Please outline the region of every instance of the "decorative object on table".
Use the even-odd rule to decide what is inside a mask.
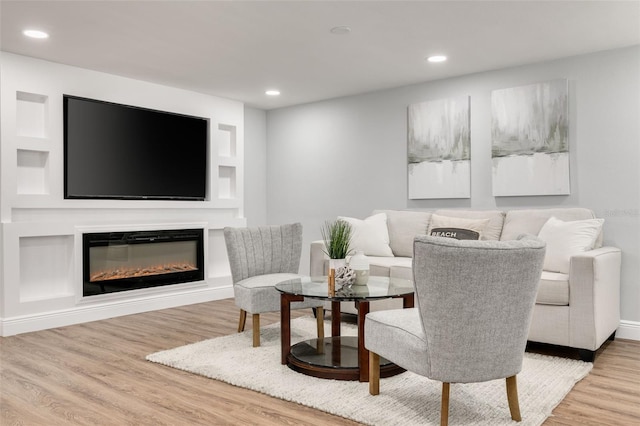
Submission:
[[[350,268],[354,271],[355,276],[354,285],[366,285],[368,281],[369,277],[370,264],[368,258],[365,256],[363,251],[357,251],[355,255],[350,258],[349,264]]]
[[[336,292],[335,283],[336,285],[335,278],[335,268],[334,270],[333,268],[329,270],[328,275],[328,295],[331,297],[335,296],[335,290]]]
[[[459,97],[436,100],[413,104],[408,107],[408,199],[435,199],[470,198],[470,96]]]
[[[338,259],[345,259],[351,252],[351,248],[352,226],[347,222],[339,219],[335,221],[326,221],[324,225],[321,229],[321,234],[325,244],[325,252],[329,258],[333,260]]]
[[[547,82],[491,91],[492,117],[492,145],[493,179],[492,184],[494,196],[566,195],[570,193],[569,161],[568,90],[568,83],[565,78]]]
[[[350,243],[351,245],[352,227],[348,222],[339,219],[333,222],[327,221],[321,229],[321,233],[325,246],[325,252],[329,258],[329,269],[328,278],[329,294],[335,294],[336,272],[340,267],[346,266],[346,258],[351,252]]]
[[[350,266],[341,266],[335,270],[335,284],[344,287],[348,287],[352,285],[356,282],[357,278],[356,273]]]

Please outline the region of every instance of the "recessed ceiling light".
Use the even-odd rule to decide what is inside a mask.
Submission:
[[[49,37],[49,36],[46,32],[38,30],[31,29],[23,30],[23,34],[28,37],[32,38],[41,39],[45,39]]]
[[[348,26],[337,26],[332,28],[331,28],[330,32],[333,34],[339,35],[343,35],[351,33],[352,29]]]
[[[433,63],[443,62],[447,60],[447,57],[443,55],[435,55],[427,57],[427,61]]]
[[[280,91],[278,90],[273,89],[265,91],[265,94],[269,96],[276,96],[280,95]]]

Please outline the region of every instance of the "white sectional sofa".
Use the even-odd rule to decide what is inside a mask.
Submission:
[[[458,210],[415,211],[403,210],[378,210],[365,220],[349,218],[356,230],[354,241],[357,249],[363,249],[370,262],[370,274],[411,279],[414,235],[432,233],[453,228],[470,229],[472,233],[480,229],[479,239],[496,240],[511,240],[523,233],[537,235],[547,242],[547,255],[540,283],[529,336],[530,341],[578,348],[582,360],[594,360],[595,352],[608,338],[613,339],[619,323],[621,250],[614,247],[603,247],[603,235],[594,214],[591,210],[582,208],[556,208],[500,211]],[[328,262],[325,254],[323,241],[315,241],[311,243],[310,260],[310,274],[314,276],[325,275]],[[371,311],[402,307],[396,299],[371,302]],[[362,240],[363,234],[381,234],[384,240],[382,221],[386,224],[387,241]],[[342,303],[343,312],[355,313],[354,303]],[[584,244],[590,231],[593,235],[591,243]]]

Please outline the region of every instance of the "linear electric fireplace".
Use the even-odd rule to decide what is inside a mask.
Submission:
[[[203,229],[188,229],[184,230],[157,230],[153,231],[90,233],[83,234],[83,296],[87,296],[204,280],[204,264]]]

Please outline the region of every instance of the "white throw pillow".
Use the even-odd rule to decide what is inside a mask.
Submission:
[[[436,215],[438,214],[432,214],[428,230],[427,235],[432,235],[432,230],[444,228],[448,228],[449,229],[454,228],[473,231],[478,233],[478,239],[482,239],[483,231],[491,219],[472,219],[455,217]]]
[[[380,213],[371,216],[363,220],[347,217],[338,217],[339,220],[343,220],[351,225],[353,232],[351,240],[351,249],[354,251],[363,251],[365,255],[385,257],[392,257],[393,253],[389,244],[389,235],[387,225],[387,217],[385,213]]]
[[[570,221],[566,222],[551,216],[543,226],[539,232],[538,237],[546,242],[546,252],[544,264],[544,270],[549,271],[565,273],[569,273],[570,259],[573,256],[592,249],[599,234],[600,234],[604,219],[593,219]]]

